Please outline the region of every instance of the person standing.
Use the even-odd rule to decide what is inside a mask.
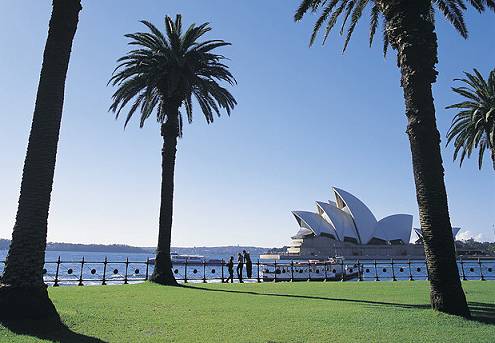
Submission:
[[[243,257],[241,253],[238,253],[238,257],[237,272],[238,278],[240,283],[243,283],[242,275],[244,262],[243,259]]]
[[[244,250],[243,251],[244,261],[246,265],[246,274],[248,279],[252,278],[252,262],[250,256],[250,254]]]
[[[232,284],[233,283],[234,271],[234,258],[235,257],[231,256],[227,264],[227,265],[229,276],[226,280],[225,282],[228,283],[230,279]]]

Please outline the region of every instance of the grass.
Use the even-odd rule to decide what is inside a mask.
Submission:
[[[236,284],[196,284],[185,287],[166,287],[148,283],[122,286],[70,287],[50,288],[49,293],[65,325],[33,321],[0,325],[0,342],[26,342],[39,341],[39,337],[62,342],[295,342],[443,342],[451,341],[482,342],[493,342],[495,335],[495,282],[467,281],[463,285],[475,319],[467,320],[431,311],[428,304],[428,283],[419,281],[385,282],[342,283],[336,282]]]

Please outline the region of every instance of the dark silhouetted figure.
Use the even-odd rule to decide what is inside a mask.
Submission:
[[[243,283],[242,275],[243,267],[244,264],[243,257],[241,253],[238,253],[238,262],[236,271],[237,271],[238,278],[240,283]]]
[[[250,256],[250,254],[244,250],[243,251],[244,261],[246,265],[246,274],[248,279],[252,278],[252,262]]]
[[[234,258],[235,257],[231,256],[227,264],[227,265],[229,276],[226,280],[225,282],[228,283],[230,279],[232,284],[233,283],[234,271]]]

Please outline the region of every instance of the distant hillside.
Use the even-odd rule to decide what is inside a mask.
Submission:
[[[2,239],[0,239],[0,250],[7,250],[10,244],[10,240]]]
[[[456,241],[456,247],[458,255],[482,255],[495,256],[495,242],[478,242],[471,238],[471,239],[463,241]]]
[[[80,244],[66,243],[49,242],[47,245],[47,251],[73,251],[96,252],[108,252],[131,253],[149,253],[150,251],[149,249],[119,244],[104,245],[102,244]],[[10,244],[10,240],[0,239],[0,250],[7,250]],[[154,250],[151,248],[151,252]]]
[[[47,251],[63,251],[86,252],[101,252],[136,253],[154,253],[155,249],[154,247],[137,247],[119,244],[106,245],[100,244],[81,244],[65,243],[49,242],[47,245]],[[249,251],[253,257],[265,253],[271,249],[251,246],[221,246],[219,247],[172,247],[171,251],[181,254],[211,256],[234,256],[243,250]],[[0,250],[7,250],[11,240],[0,239]]]
[[[127,245],[117,244],[106,245],[100,244],[83,244],[61,243],[57,243],[49,242],[47,245],[47,250],[54,251],[74,251],[97,252],[113,252],[136,253],[147,253],[148,250],[139,247],[135,247]]]
[[[251,246],[222,246],[218,247],[172,247],[171,251],[179,253],[177,254],[195,255],[199,255],[208,257],[215,256],[235,256],[240,253],[244,250],[248,251],[252,256],[257,256],[265,253],[271,249],[267,248],[257,247]]]

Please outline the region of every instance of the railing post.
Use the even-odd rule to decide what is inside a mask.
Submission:
[[[311,264],[308,260],[308,277],[307,281],[311,281]]]
[[[260,280],[260,262],[258,258],[257,263],[257,281],[258,283],[262,282]]]
[[[108,261],[106,255],[103,263],[104,265],[103,274],[102,285],[106,285],[106,273]]]
[[[221,262],[221,282],[223,283],[225,282],[224,277],[224,259],[222,259]]]
[[[206,262],[207,261],[203,260],[203,283],[206,283]]]
[[[327,265],[327,261],[325,261],[324,264],[324,280],[326,283],[327,279],[327,267],[328,269]]]
[[[344,282],[345,280],[345,274],[344,259],[342,259],[341,262],[342,274],[341,278],[341,282]]]
[[[129,261],[128,257],[126,258],[125,267],[124,284],[128,284],[128,269]]]
[[[291,282],[294,282],[294,262],[291,258]]]
[[[358,281],[363,281],[362,275],[361,268],[360,260],[358,258],[357,262],[358,274]]]
[[[145,275],[145,279],[148,280],[149,274],[149,257],[147,257],[146,262],[146,268]]]
[[[60,256],[58,256],[57,263],[55,278],[53,287],[57,287],[59,286],[58,282],[59,282],[58,278],[59,274],[60,262],[61,264]]]
[[[375,281],[379,281],[379,279],[377,269],[377,264],[376,259],[374,259],[374,263],[375,277]]]
[[[408,260],[409,276],[409,280],[412,281],[414,281],[412,274],[411,266],[411,262],[409,258]]]
[[[391,280],[396,281],[397,281],[395,274],[394,265],[394,261],[392,257],[391,262],[392,273],[393,279]]]
[[[274,262],[274,282],[278,281],[277,280],[277,274],[276,259]]]
[[[467,279],[465,275],[464,264],[464,262],[461,255],[459,258],[459,259],[461,267],[462,280],[465,281],[467,281]]]
[[[84,261],[84,257],[83,255],[81,262],[81,267],[79,281],[78,286],[83,286],[83,273]]]
[[[484,275],[482,269],[482,265],[481,260],[482,259],[478,258],[478,262],[480,270],[480,279],[481,281],[485,281]]]
[[[186,256],[184,267],[184,283],[185,283],[189,282],[187,280],[187,271],[188,259]]]

